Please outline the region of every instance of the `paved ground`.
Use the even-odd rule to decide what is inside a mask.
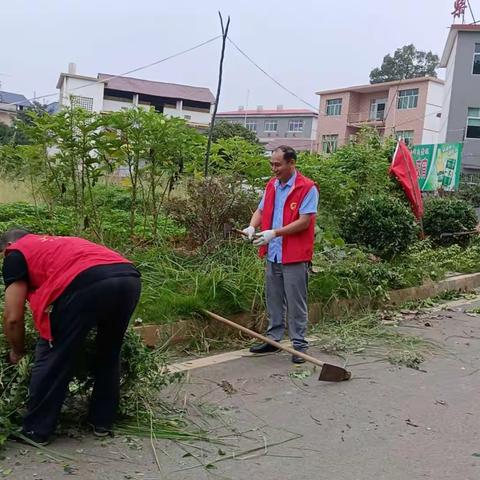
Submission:
[[[349,358],[352,380],[338,384],[318,382],[317,374],[298,379],[299,369],[293,369],[288,355],[276,354],[253,358],[247,357],[191,372],[181,390],[170,390],[169,396],[190,409],[196,422],[211,432],[222,444],[176,444],[165,441],[154,442],[161,469],[156,464],[150,441],[134,442],[119,438],[103,442],[90,439],[58,439],[51,448],[74,456],[76,461],[55,462],[45,454],[32,449],[11,444],[0,462],[5,478],[56,480],[75,475],[83,480],[152,479],[263,479],[405,480],[422,479],[449,480],[478,480],[480,476],[480,423],[478,413],[478,395],[480,388],[480,316],[470,316],[463,311],[480,305],[479,299],[445,310],[433,312],[410,319],[403,330],[437,342],[444,348],[424,361],[420,371],[388,364],[369,353]],[[326,356],[312,347],[311,352],[321,359],[339,363],[340,359]]]

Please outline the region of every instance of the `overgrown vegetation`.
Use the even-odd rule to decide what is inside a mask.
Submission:
[[[169,423],[164,411],[159,415],[158,390],[179,378],[179,374],[167,374],[164,354],[159,350],[149,350],[133,330],[128,330],[122,350],[121,371],[121,394],[119,423],[123,429],[133,428],[150,432],[153,427],[159,437],[168,438],[205,438],[204,433],[187,428],[187,422]],[[31,353],[24,357],[17,366],[6,363],[8,347],[3,336],[0,336],[0,447],[4,444],[10,434],[16,432],[26,407],[30,375],[33,364],[33,350],[37,335],[29,322],[26,331],[27,350]],[[95,345],[93,333],[88,339],[74,367],[74,377],[70,387],[70,392],[62,418],[65,426],[80,426],[86,413],[86,405],[93,385],[92,370],[93,352]]]
[[[448,197],[431,197],[426,200],[424,204],[425,211],[423,221],[425,233],[437,244],[444,245],[448,245],[456,243],[467,246],[474,234],[468,235],[462,235],[462,232],[470,231],[474,229],[478,222],[476,214],[472,206],[466,201],[458,198]],[[451,234],[453,233],[458,235],[450,235],[446,236],[441,234]]]
[[[55,115],[32,114],[18,127],[29,139],[25,145],[8,144],[0,147],[0,176],[5,179],[24,183],[31,191],[33,202],[0,204],[0,231],[15,226],[22,226],[36,233],[83,236],[119,250],[134,261],[142,273],[143,291],[135,316],[145,323],[169,323],[185,318],[198,318],[204,308],[227,315],[242,312],[264,313],[264,266],[253,246],[234,236],[225,235],[224,223],[243,228],[256,206],[269,173],[268,161],[261,146],[245,136],[219,134],[212,148],[211,165],[212,176],[206,179],[201,177],[205,138],[180,119],[168,118],[155,112],[136,109],[99,115],[78,109],[67,109]],[[433,235],[422,242],[418,238],[418,227],[397,184],[387,173],[394,144],[392,139],[380,139],[374,130],[362,130],[356,140],[330,155],[300,154],[298,168],[318,184],[320,191],[320,206],[312,274],[309,286],[309,302],[330,305],[340,299],[385,298],[390,289],[419,285],[425,280],[442,278],[446,271],[469,272],[477,270],[480,260],[480,245],[475,238],[467,249],[466,244],[438,245],[437,234],[447,228],[459,230],[472,228],[473,212],[458,200],[432,199],[425,229]],[[143,348],[131,332],[125,345],[126,364],[122,413],[129,416],[141,411],[143,420],[153,406],[148,396],[168,381],[162,370],[162,356]],[[0,413],[8,427],[21,411],[30,365],[28,358],[16,368],[0,364]],[[344,344],[361,345],[368,329],[370,340],[394,341],[370,316],[327,325]],[[412,352],[416,349],[403,343],[401,349],[391,348],[392,359],[414,366],[417,361]],[[78,374],[74,387],[82,397],[89,387],[88,374]]]
[[[418,236],[419,228],[412,213],[408,207],[397,198],[383,195],[375,195],[370,197],[361,199],[358,203],[352,205],[347,211],[342,223],[342,231],[344,239],[349,243],[356,243],[372,250],[375,254],[385,258],[390,258],[399,253],[404,251],[412,244]]]

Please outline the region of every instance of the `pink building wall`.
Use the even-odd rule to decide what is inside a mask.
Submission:
[[[420,144],[422,140],[424,122],[424,118],[426,107],[429,82],[424,81],[409,84],[404,86],[394,87],[390,88],[388,100],[388,106],[393,100],[393,104],[385,121],[386,135],[393,135],[394,131],[414,130],[414,134],[413,143]],[[417,108],[409,109],[397,109],[398,99],[398,90],[413,89],[416,88],[419,90]]]
[[[428,90],[431,83],[429,79],[414,81],[410,80],[399,82],[390,82],[385,85],[385,90],[375,91],[379,89],[379,84],[368,86],[354,87],[326,93],[319,92],[320,98],[320,112],[318,124],[318,150],[322,152],[322,139],[324,135],[338,135],[338,147],[348,142],[350,136],[360,129],[351,124],[359,121],[363,124],[373,126],[378,129],[381,135],[389,136],[394,135],[396,131],[414,130],[413,143],[420,144],[422,139],[427,101]],[[417,89],[419,89],[417,107],[410,109],[398,109],[398,92],[402,90]],[[370,122],[369,118],[372,99],[387,99],[385,110],[385,117],[384,122]],[[327,100],[342,98],[342,110],[340,116],[326,116]],[[364,91],[353,91],[360,88]],[[368,90],[375,89],[374,93]]]
[[[338,135],[339,139],[338,145],[345,144],[344,138],[347,137],[347,116],[349,111],[350,95],[349,91],[344,93],[322,96],[320,100],[320,110],[318,124],[318,134],[318,141],[322,143],[322,135]],[[342,98],[342,104],[341,115],[337,116],[326,116],[327,104],[327,100],[333,99],[337,99]],[[319,147],[321,151],[321,143]]]

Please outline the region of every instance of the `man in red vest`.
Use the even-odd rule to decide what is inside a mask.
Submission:
[[[5,256],[2,271],[5,286],[4,333],[11,347],[9,357],[10,363],[17,364],[25,354],[25,326],[24,321],[25,301],[29,303],[35,327],[39,334],[30,384],[27,411],[23,421],[23,435],[36,442],[45,445],[55,429],[71,378],[72,361],[80,350],[88,333],[96,326],[97,331],[94,364],[94,385],[87,418],[97,436],[110,435],[119,401],[120,371],[120,351],[127,326],[138,301],[141,289],[140,274],[130,262],[114,251],[80,238],[35,235],[23,230],[17,229],[8,231],[0,237],[0,252]]]
[[[266,258],[266,296],[268,319],[267,337],[277,341],[282,339],[285,329],[285,315],[288,319],[289,336],[295,350],[303,352],[309,347],[305,337],[308,320],[307,292],[309,267],[313,253],[315,220],[318,204],[318,191],[314,182],[296,170],[296,151],[289,146],[280,146],[273,152],[270,163],[275,176],[268,182],[260,204],[251,219],[249,227],[243,230],[245,236],[260,248],[260,255]],[[254,353],[277,352],[277,349],[266,343],[254,346],[249,350]],[[294,354],[291,359],[295,363],[303,363],[304,359]],[[261,227],[261,232],[255,235],[256,227]]]

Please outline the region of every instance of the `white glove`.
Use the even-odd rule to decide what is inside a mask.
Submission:
[[[244,233],[244,237],[243,238],[247,241],[251,241],[254,239],[255,231],[255,227],[251,226],[249,226],[241,231]]]
[[[272,239],[276,237],[276,234],[274,230],[266,230],[257,234],[257,238],[252,243],[256,246],[260,246],[267,245]]]

